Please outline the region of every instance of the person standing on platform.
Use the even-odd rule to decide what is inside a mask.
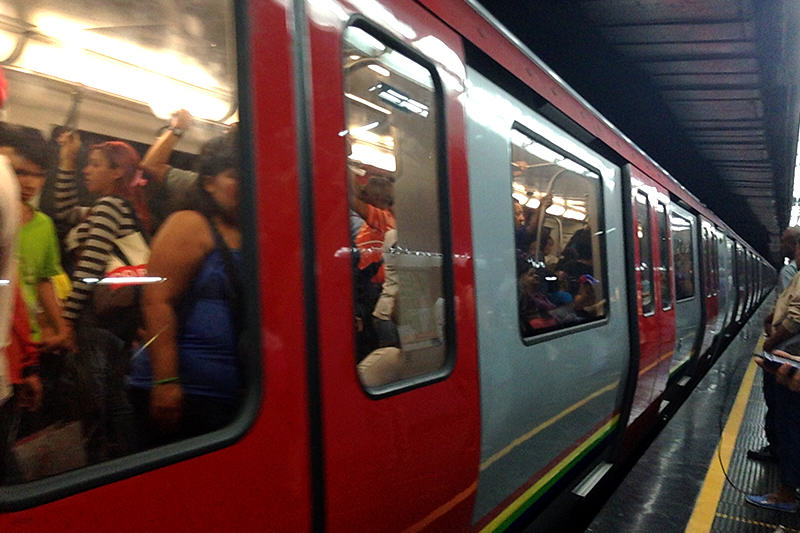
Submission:
[[[771,417],[770,424],[772,433],[771,452],[777,461],[779,469],[781,485],[776,491],[761,495],[748,495],[745,499],[750,504],[767,509],[785,512],[796,512],[798,508],[795,491],[800,485],[800,403],[800,378],[792,374],[794,368],[787,364],[782,365],[779,369],[769,367],[763,357],[756,357],[755,362],[765,370],[765,381],[770,380],[769,397],[765,394]],[[795,274],[790,283],[779,296],[767,328],[767,336],[763,347],[764,351],[791,357],[793,356],[775,348],[800,333],[800,275]],[[794,261],[800,264],[800,247],[795,236]],[[800,361],[800,357],[794,358]]]
[[[748,459],[769,462],[776,462],[776,457],[774,451],[775,436],[774,417],[774,397],[775,377],[766,371],[763,375],[762,387],[765,403],[767,408],[764,421],[764,428],[767,444],[760,449],[748,450],[747,455]],[[779,273],[776,286],[777,294],[781,295],[790,284],[798,270],[795,255],[795,250],[800,239],[800,227],[794,226],[786,229],[781,236],[780,243],[781,256],[791,260],[782,267]],[[765,332],[769,332],[772,325],[774,311],[765,318]]]

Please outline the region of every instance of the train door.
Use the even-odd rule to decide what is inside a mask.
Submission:
[[[657,412],[657,400],[664,392],[669,374],[670,362],[675,347],[675,315],[673,299],[672,262],[669,244],[669,227],[667,212],[669,200],[665,190],[631,168],[631,189],[633,208],[635,269],[639,334],[639,361],[638,376],[631,414],[627,424],[632,425],[650,408],[650,413],[641,423],[648,425],[647,420]]]
[[[670,209],[670,217],[674,268],[676,335],[676,345],[670,369],[671,376],[678,375],[697,352],[697,342],[702,324],[702,300],[700,290],[700,274],[697,235],[697,218],[690,212],[673,203]]]
[[[701,218],[701,262],[703,274],[703,289],[705,313],[703,340],[700,349],[699,356],[704,360],[708,355],[716,334],[715,330],[718,312],[717,291],[717,268],[716,257],[718,252],[714,242],[714,225],[706,220]]]
[[[304,3],[307,26],[307,89],[310,96],[311,178],[304,186],[303,219],[311,226],[307,239],[313,239],[313,285],[306,289],[316,327],[315,421],[316,521],[331,531],[417,530],[428,526],[453,531],[469,525],[477,483],[479,456],[479,411],[476,343],[463,114],[461,103],[465,88],[462,43],[450,29],[418,5],[408,2],[367,3],[335,1]]]
[[[752,313],[755,309],[756,303],[756,256],[751,250],[748,253],[748,313]]]
[[[741,243],[737,242],[735,245],[735,279],[737,291],[735,314],[735,320],[737,323],[741,322],[745,314],[746,302],[746,288],[745,257],[745,251]]]

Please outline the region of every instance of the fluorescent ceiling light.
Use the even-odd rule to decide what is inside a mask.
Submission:
[[[392,73],[387,69],[377,64],[372,64],[368,65],[367,69],[368,68],[373,71],[380,75],[385,77],[389,77]]]
[[[32,15],[36,33],[29,38],[20,56],[10,68],[17,68],[42,74],[149,105],[157,117],[168,118],[176,109],[187,108],[195,117],[218,121],[225,119],[236,105],[236,96],[194,58],[174,51],[140,46],[134,42],[93,32],[94,22],[63,17],[60,13],[41,11]]]
[[[351,152],[349,159],[357,161],[383,169],[392,172],[396,171],[396,160],[393,153],[378,148],[370,144],[359,142],[353,142],[351,145]]]
[[[357,96],[351,93],[345,93],[345,97],[351,100],[366,106],[370,108],[385,114],[389,116],[392,112],[390,110],[375,104],[363,98]]]

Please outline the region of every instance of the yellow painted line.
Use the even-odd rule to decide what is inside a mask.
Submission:
[[[482,529],[481,533],[494,531],[502,524],[535,494],[551,481],[551,479],[557,475],[572,462],[575,458],[580,456],[587,448],[595,443],[596,436],[604,434],[606,432],[618,422],[619,415],[616,415],[602,427],[591,437],[586,440],[568,455],[546,474],[529,488],[512,503]]]
[[[404,530],[404,533],[415,533],[422,530],[428,526],[433,522],[451,510],[465,499],[476,490],[478,481],[476,480],[466,489],[458,494],[450,500],[432,512],[420,521]]]
[[[716,516],[721,518],[743,523],[750,525],[754,525],[764,527],[774,531],[779,531],[787,533],[800,533],[800,530],[788,527],[784,525],[768,523],[744,518],[736,517],[722,513],[716,513]]]
[[[665,353],[660,356],[652,363],[643,369],[639,371],[639,377],[651,370],[656,366],[665,360],[673,355],[674,351],[670,351]]]
[[[706,477],[695,505],[694,510],[685,531],[689,533],[710,532],[725,481],[725,477],[722,466],[727,472],[734,449],[737,437],[744,415],[753,384],[757,365],[751,361],[746,372],[717,447],[712,458]]]
[[[616,388],[620,381],[616,381],[600,389],[564,410],[548,420],[540,424],[526,433],[512,441],[509,445],[497,452],[486,460],[480,466],[480,471],[484,471],[495,462],[509,453],[515,448],[524,443],[543,430],[600,395]]]

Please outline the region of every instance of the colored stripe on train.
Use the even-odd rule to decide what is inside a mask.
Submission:
[[[579,462],[584,457],[609,435],[616,426],[619,420],[619,415],[617,414],[603,425],[593,434],[579,445],[536,482],[485,526],[481,528],[480,532],[502,531],[509,527],[512,523]]]

